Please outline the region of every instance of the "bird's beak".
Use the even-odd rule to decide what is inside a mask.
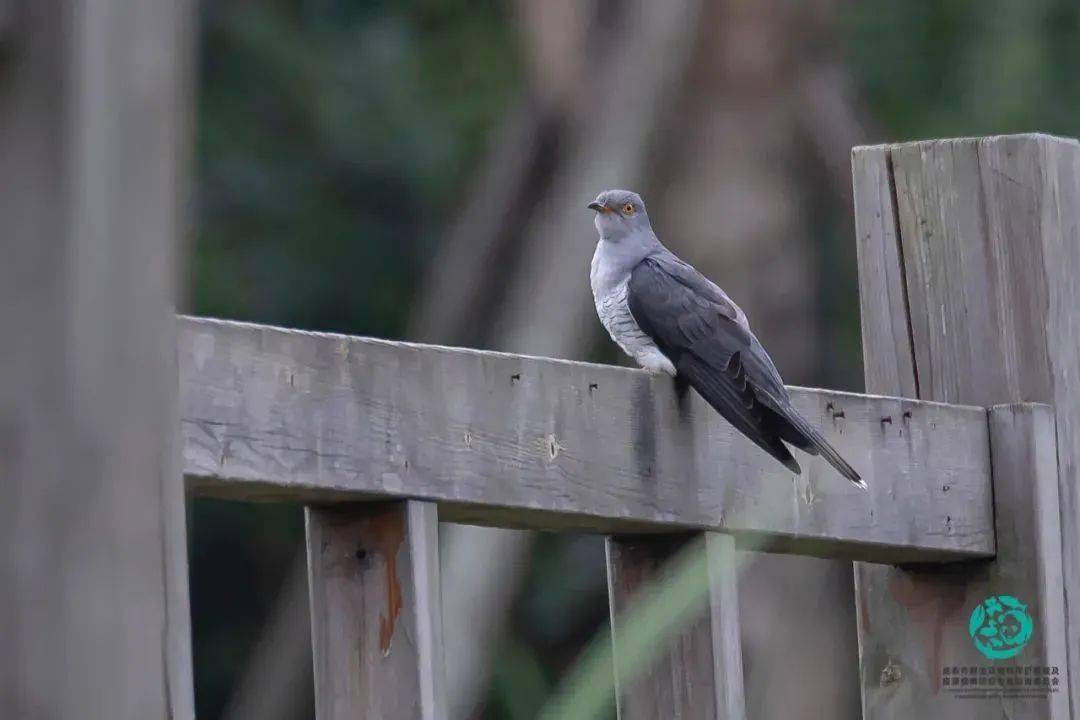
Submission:
[[[597,201],[594,201],[588,204],[587,208],[595,211],[601,213],[605,213],[610,212],[610,208],[603,204]]]

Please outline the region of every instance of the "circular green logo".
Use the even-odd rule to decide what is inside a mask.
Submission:
[[[999,660],[1010,658],[1020,653],[1031,637],[1034,627],[1034,622],[1025,605],[1016,598],[1008,595],[996,595],[989,597],[974,608],[969,619],[969,634],[976,649],[988,659]]]

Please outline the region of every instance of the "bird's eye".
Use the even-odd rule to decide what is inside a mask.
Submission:
[[[628,202],[622,208],[623,214],[627,215],[631,215],[634,213],[635,209],[633,204]]]

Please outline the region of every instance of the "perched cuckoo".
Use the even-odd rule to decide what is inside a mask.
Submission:
[[[822,455],[838,472],[865,490],[865,482],[825,439],[794,408],[775,365],[751,330],[744,312],[717,286],[662,245],[653,230],[644,204],[638,194],[623,190],[605,190],[587,207],[595,212],[595,224],[600,236],[591,264],[591,286],[599,319],[617,345],[647,371],[681,377],[733,426],[796,474],[802,471],[785,442],[812,455]]]

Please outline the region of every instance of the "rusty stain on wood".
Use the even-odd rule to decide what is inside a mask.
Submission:
[[[400,512],[390,509],[371,517],[363,526],[361,531],[363,547],[382,556],[385,564],[387,601],[385,614],[380,614],[379,623],[379,645],[381,652],[385,655],[389,654],[395,630],[403,605],[403,592],[398,570],[398,555],[405,538],[405,528],[404,519]]]
[[[379,503],[360,503],[335,507],[307,507],[306,514],[316,718],[384,718],[388,720],[442,720],[446,719],[438,564],[438,519],[436,506],[419,501]]]

